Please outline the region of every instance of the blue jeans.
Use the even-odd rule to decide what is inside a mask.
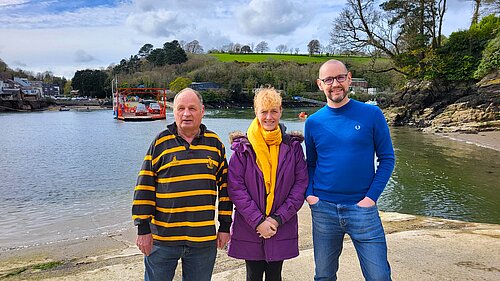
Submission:
[[[169,281],[173,280],[178,262],[180,258],[182,261],[182,281],[210,281],[214,266],[217,252],[216,245],[205,247],[173,246],[165,246],[155,243],[150,255],[144,257],[145,269],[145,281]]]
[[[314,280],[318,281],[323,280],[336,280],[336,275],[339,265],[339,257],[342,251],[343,245],[343,239],[346,233],[349,235],[356,250],[363,274],[365,279],[371,281],[384,281],[391,280],[390,273],[390,267],[387,258],[387,246],[383,227],[378,212],[377,206],[365,208],[354,205],[346,205],[336,204],[320,200],[315,204],[310,206],[312,215],[314,254],[316,267]]]

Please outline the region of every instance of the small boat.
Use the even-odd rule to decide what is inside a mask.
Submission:
[[[70,111],[70,108],[69,108],[65,106],[61,106],[59,109],[59,111]]]
[[[302,119],[306,119],[308,116],[306,112],[300,112],[298,115],[299,118]]]

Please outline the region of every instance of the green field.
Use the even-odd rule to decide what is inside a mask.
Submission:
[[[229,62],[233,61],[242,62],[255,62],[278,61],[292,61],[303,64],[312,63],[321,63],[326,61],[330,59],[337,59],[343,61],[349,60],[354,62],[361,63],[366,63],[370,61],[370,57],[344,56],[322,56],[316,55],[312,56],[304,55],[274,54],[275,53],[252,54],[229,54],[226,53],[222,54],[209,54],[212,56],[223,62]]]

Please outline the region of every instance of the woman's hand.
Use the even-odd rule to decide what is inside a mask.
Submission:
[[[268,239],[275,235],[276,233],[277,228],[276,227],[274,224],[267,220],[266,220],[263,222],[258,226],[257,227],[257,232],[259,235],[259,237],[263,237],[264,239]]]

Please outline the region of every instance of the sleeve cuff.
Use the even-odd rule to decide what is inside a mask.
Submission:
[[[138,225],[138,235],[143,235],[151,233],[151,231],[150,227],[149,222],[145,222],[143,223]]]
[[[221,232],[228,233],[230,232],[231,223],[224,222],[220,222],[219,230],[217,231]]]
[[[272,218],[277,221],[279,225],[282,225],[283,224],[281,219],[279,215],[274,214],[270,216]]]

